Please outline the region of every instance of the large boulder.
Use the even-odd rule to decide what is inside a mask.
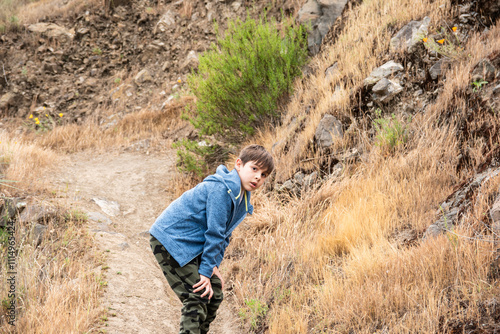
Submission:
[[[308,37],[308,46],[309,50],[312,54],[316,54],[319,50],[322,40],[336,20],[342,13],[348,0],[308,0],[298,12],[298,20],[300,23],[311,27]]]
[[[365,87],[370,88],[372,87],[383,78],[386,78],[399,72],[404,70],[404,67],[402,65],[391,60],[388,62],[374,69],[367,78],[364,79],[364,83]]]
[[[412,21],[410,22],[396,33],[396,35],[391,39],[390,43],[390,47],[391,51],[403,50],[404,51],[413,52],[418,42],[427,34],[430,21],[430,17],[426,17],[420,21]]]
[[[335,117],[327,113],[321,120],[315,132],[315,139],[318,146],[323,149],[328,148],[332,146],[334,142],[334,138],[343,139],[343,134],[342,125],[340,121]]]

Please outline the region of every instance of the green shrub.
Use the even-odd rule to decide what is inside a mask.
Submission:
[[[245,300],[246,307],[240,309],[239,314],[240,317],[245,320],[248,319],[250,323],[252,331],[254,331],[258,329],[265,317],[269,309],[268,305],[264,302],[263,302],[258,299],[251,299],[249,300]]]
[[[395,150],[398,146],[407,142],[407,127],[403,123],[398,120],[394,114],[392,114],[391,118],[382,118],[380,108],[375,111],[377,117],[374,121],[374,126],[376,130],[376,144],[384,149],[391,152]]]
[[[305,64],[307,57],[307,38],[303,27],[294,25],[293,20],[284,18],[280,29],[275,21],[269,22],[265,19],[255,20],[247,17],[246,21],[230,21],[228,28],[224,35],[220,34],[216,25],[217,43],[213,43],[210,50],[200,56],[198,73],[192,73],[188,78],[188,83],[192,91],[197,98],[196,106],[190,114],[190,121],[199,130],[201,135],[214,135],[226,142],[241,142],[246,136],[254,133],[256,127],[273,117],[278,116],[277,109],[279,99],[291,91],[294,78],[301,74],[300,67]]]
[[[211,145],[206,142],[202,144],[188,139],[184,139],[173,144],[173,148],[177,148],[177,164],[180,170],[193,173],[200,177],[201,177],[207,174],[209,166],[218,163],[223,163],[227,157],[227,151],[219,145]]]

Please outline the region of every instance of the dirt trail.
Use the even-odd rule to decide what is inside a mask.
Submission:
[[[107,256],[106,265],[110,267],[104,270],[106,283],[103,305],[108,311],[107,327],[101,326],[109,333],[177,333],[180,316],[180,303],[169,287],[149,247],[149,236],[144,235],[159,214],[173,200],[170,190],[175,186],[172,181],[173,170],[175,166],[175,154],[171,152],[148,155],[141,152],[127,152],[99,155],[83,153],[71,155],[54,175],[58,179],[48,180],[59,194],[65,193],[72,206],[80,208],[94,216],[98,213],[111,219],[109,226],[91,220],[89,227],[95,234],[95,241]],[[228,302],[224,302],[210,333],[215,334],[230,334],[243,333],[238,324],[238,318]],[[120,213],[114,217],[106,214],[92,199],[99,198],[117,202],[120,206]],[[105,217],[100,220],[107,221]]]

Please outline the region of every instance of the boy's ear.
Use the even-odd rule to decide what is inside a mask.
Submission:
[[[235,163],[235,167],[238,172],[239,172],[241,167],[242,167],[243,164],[241,159],[239,158],[237,158]]]

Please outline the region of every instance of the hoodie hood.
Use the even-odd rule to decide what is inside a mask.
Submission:
[[[229,171],[226,166],[220,165],[217,169],[215,174],[209,176],[204,179],[204,181],[213,182],[223,182],[226,186],[228,188],[228,192],[235,206],[237,206],[238,201],[241,190],[241,180],[238,173],[236,169]],[[250,198],[251,194],[249,191],[245,191],[245,193],[241,196],[245,196],[243,200],[246,201],[247,211],[249,214],[253,214],[253,207],[250,203]]]

